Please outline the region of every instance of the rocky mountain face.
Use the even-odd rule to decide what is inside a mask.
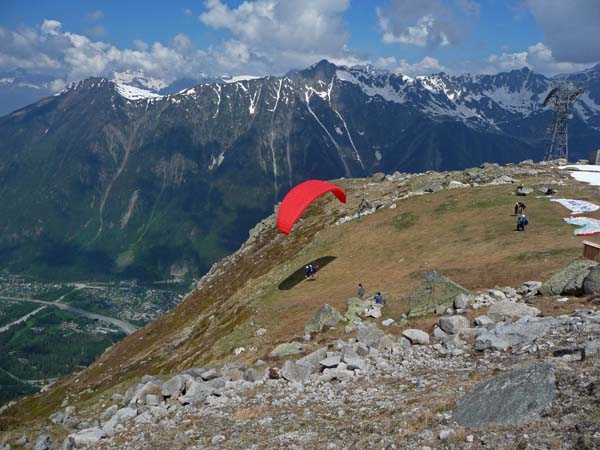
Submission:
[[[394,229],[413,203],[427,219],[426,205],[442,197],[446,202],[433,205],[446,222],[465,206],[447,196],[474,197],[468,202],[470,214],[479,207],[497,216],[514,203],[513,186],[522,183],[542,189],[551,179],[562,194],[596,195],[596,191],[570,182],[568,173],[548,164],[525,163],[503,167],[492,164],[459,172],[377,176],[367,180],[345,180],[350,205],[322,200],[287,238],[276,233],[273,215],[252,229],[250,239],[236,252],[217,263],[178,307],[107,351],[93,366],[55,384],[40,396],[22,400],[0,412],[0,445],[16,447],[34,443],[40,447],[133,449],[152,448],[329,448],[404,449],[527,448],[595,449],[600,441],[598,372],[600,368],[600,315],[596,296],[582,297],[599,290],[600,264],[575,260],[541,280],[472,290],[439,273],[439,261],[420,271],[421,286],[403,293],[410,309],[399,315],[400,300],[386,293],[386,303],[378,303],[373,296],[340,300],[334,296],[311,296],[313,307],[305,314],[283,300],[277,282],[294,277],[295,255],[311,259],[310,247],[344,257],[335,244],[342,234],[352,234],[359,249],[361,226],[368,226],[371,233],[383,233],[383,215],[394,216]],[[532,222],[527,233],[542,233],[544,219],[559,229],[560,217],[545,217],[544,207],[560,206],[546,198],[526,197]],[[553,258],[545,235],[542,244],[510,260],[528,275],[533,273],[532,261]],[[314,284],[324,293],[328,285],[327,267],[319,271],[315,280],[300,281],[295,287],[297,296]],[[480,233],[468,245],[498,249],[501,236]],[[366,189],[372,206],[367,215],[347,219]],[[458,255],[451,266],[458,276],[466,270],[455,266],[463,260],[460,241],[450,244]],[[501,272],[497,263],[486,268],[476,259],[468,270]],[[292,340],[277,335],[277,321],[294,330]],[[379,248],[362,249],[362,261],[373,255],[383,263]],[[265,308],[273,320],[265,329],[259,310]],[[489,198],[506,197],[499,209],[494,209]],[[346,293],[338,276],[335,280],[337,297]],[[275,291],[275,305],[264,305]],[[510,241],[523,236],[508,230]],[[409,260],[394,261],[397,270]],[[426,262],[428,251],[424,250],[419,262]],[[535,236],[517,244],[526,246]],[[450,241],[450,233],[439,240]]]
[[[254,79],[235,78],[196,86],[168,96],[97,77],[69,85],[64,91],[0,119],[0,264],[44,276],[164,278],[173,273],[203,274],[211,263],[239,246],[252,226],[271,211],[273,206],[292,185],[309,178],[361,177],[378,171],[411,171],[460,169],[489,161],[507,162],[543,155],[543,132],[552,114],[540,107],[552,81],[527,69],[491,76],[434,76],[413,78],[361,68],[343,68],[324,61],[289,76]],[[600,136],[597,126],[600,109],[596,90],[589,92],[571,124],[573,157],[586,156]],[[598,70],[576,76],[597,77]]]

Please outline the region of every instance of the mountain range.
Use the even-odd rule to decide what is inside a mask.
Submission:
[[[363,177],[375,172],[453,170],[478,165],[486,161],[504,163],[543,157],[546,130],[553,114],[541,104],[556,80],[524,69],[494,75],[454,76],[443,74],[414,77],[377,71],[369,67],[340,67],[325,61],[284,77],[237,77],[204,82],[172,94],[157,93],[165,87],[155,80],[90,78],[67,86],[63,91],[0,118],[0,264],[14,271],[59,278],[120,277],[148,279],[202,274],[217,260],[237,248],[246,239],[248,230],[269,213],[292,185],[309,178]],[[571,159],[586,157],[600,143],[600,65],[565,78],[585,83],[588,91],[577,101],[570,125]],[[155,92],[138,87],[152,85]]]

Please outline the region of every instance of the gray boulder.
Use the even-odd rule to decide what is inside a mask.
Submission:
[[[370,323],[361,323],[357,325],[357,340],[365,344],[370,347],[377,347],[381,338],[386,334],[376,326]]]
[[[583,290],[585,295],[591,295],[600,292],[600,266],[592,267],[589,273],[586,277],[583,282]]]
[[[327,348],[323,347],[315,351],[296,361],[296,364],[302,365],[308,368],[311,373],[315,373],[319,372],[321,368],[320,361],[327,357]]]
[[[283,357],[296,355],[302,353],[304,347],[302,343],[296,342],[289,343],[283,343],[274,348],[271,352],[269,356],[276,357]]]
[[[336,380],[343,381],[352,379],[354,375],[353,371],[343,368],[325,368],[320,378],[324,381],[329,381]]]
[[[343,320],[343,316],[333,307],[327,304],[325,304],[317,310],[311,318],[304,325],[304,334],[319,333],[326,327],[332,327]]]
[[[461,293],[461,294],[457,295],[454,300],[454,307],[457,309],[464,309],[470,306],[472,302],[472,300],[470,296]]]
[[[454,315],[452,316],[445,316],[440,318],[439,323],[440,328],[445,332],[451,334],[458,334],[461,330],[470,326],[470,322],[466,317],[458,315]]]
[[[105,421],[109,419],[116,413],[118,409],[118,405],[113,405],[109,407],[105,409],[105,410],[100,417],[100,420]]]
[[[73,450],[75,447],[75,443],[73,437],[69,436],[67,436],[63,441],[62,445],[61,446],[61,450]]]
[[[489,309],[487,315],[490,319],[496,322],[507,321],[515,321],[525,316],[536,317],[542,312],[537,308],[520,303],[508,301],[502,301],[492,305]]]
[[[368,306],[367,302],[358,298],[350,298],[347,303],[347,309],[345,313],[345,318],[351,323],[356,323],[361,322],[365,310]]]
[[[166,397],[177,397],[184,391],[185,385],[185,379],[182,375],[177,375],[162,384],[161,391],[162,395]]]
[[[149,381],[143,385],[137,392],[133,398],[132,401],[138,404],[146,404],[146,397],[149,395],[161,395],[162,390],[161,385],[163,383],[157,383],[154,381]]]
[[[293,382],[304,383],[311,373],[309,368],[300,364],[295,363],[289,360],[286,360],[280,372],[282,377],[287,380]]]
[[[522,423],[532,417],[540,414],[544,409],[557,395],[554,369],[549,363],[535,362],[495,377],[481,383],[467,393],[459,402],[451,418],[461,426],[469,428],[475,428],[490,425],[509,425]]]
[[[554,295],[579,295],[583,293],[583,285],[585,278],[590,274],[592,267],[599,265],[595,261],[579,259],[573,261],[563,269],[553,275],[550,279],[543,283],[539,291],[543,295],[549,296]]]
[[[421,330],[415,329],[407,329],[403,331],[403,336],[409,340],[411,344],[415,345],[429,345],[430,341],[428,333]]]
[[[191,383],[189,387],[186,391],[185,395],[179,397],[178,400],[182,405],[190,404],[195,405],[204,402],[208,396],[218,393],[225,385],[225,380],[221,378],[217,378],[205,382],[201,382],[194,380]]]
[[[216,370],[211,368],[201,373],[200,378],[205,381],[210,381],[214,379],[216,379],[221,376],[220,375],[219,371]]]
[[[470,295],[468,290],[454,282],[437,271],[427,271],[423,276],[420,287],[413,291],[409,297],[410,317],[428,314],[437,311],[444,311],[448,308],[453,307],[455,298],[460,294]]]
[[[475,325],[479,327],[486,327],[490,325],[494,324],[494,321],[489,318],[488,316],[484,315],[476,317],[474,320]]]
[[[53,446],[52,447],[52,442],[50,437],[47,435],[41,435],[36,442],[35,447],[34,445],[34,450],[51,450]]]
[[[258,381],[262,379],[262,376],[256,369],[250,368],[244,372],[244,380],[248,381],[249,382],[254,382]]]
[[[319,363],[322,367],[327,368],[333,368],[338,366],[341,362],[341,356],[337,355],[332,355],[320,361]]]
[[[107,437],[107,435],[105,431],[99,428],[89,428],[81,431],[71,436],[73,439],[75,446],[87,446],[94,445],[98,443],[103,439]]]
[[[498,323],[492,330],[484,330],[477,336],[473,347],[477,350],[493,349],[496,350],[504,350],[522,345],[528,344],[544,336],[554,327],[558,326],[559,322],[554,318],[531,318],[527,320],[521,320],[515,323],[507,322]]]

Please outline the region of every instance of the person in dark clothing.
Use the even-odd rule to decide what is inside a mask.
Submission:
[[[522,226],[523,230],[521,231],[525,231],[525,227],[528,225],[528,220],[525,214],[522,214],[521,219]]]
[[[519,202],[518,202],[516,203],[515,204],[514,211],[514,215],[517,216],[519,212]]]
[[[517,227],[516,231],[524,231],[524,228],[521,217],[519,216],[517,219]]]
[[[358,298],[362,300],[365,292],[365,290],[362,284],[360,282],[358,285]]]
[[[380,304],[381,305],[385,303],[385,300],[381,294],[381,292],[377,292],[377,293],[374,297],[376,304]]]
[[[311,277],[314,273],[314,269],[312,264],[310,264],[305,267],[305,278],[307,278]]]
[[[546,196],[550,196],[555,194],[556,192],[552,187],[548,187],[545,193]]]

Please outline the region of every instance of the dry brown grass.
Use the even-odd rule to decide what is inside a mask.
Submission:
[[[237,420],[251,420],[264,417],[267,415],[268,409],[266,406],[256,406],[252,407],[239,408],[233,413],[233,417]]]
[[[370,295],[380,290],[387,294],[386,316],[397,318],[407,310],[406,295],[418,285],[423,271],[437,269],[471,290],[498,286],[514,286],[531,279],[543,280],[570,260],[581,254],[581,238],[573,236],[574,227],[562,221],[569,213],[564,207],[545,198],[527,197],[526,202],[530,224],[524,233],[515,232],[515,219],[511,214],[515,199],[512,186],[497,186],[444,192],[422,197],[416,197],[400,202],[397,209],[381,211],[374,215],[337,227],[332,227],[321,232],[318,241],[309,245],[302,254],[289,261],[290,273],[308,261],[327,255],[337,256],[336,260],[320,271],[316,281],[301,283],[289,291],[273,290],[262,298],[257,313],[260,322],[281,342],[301,335],[303,324],[318,307],[327,302],[343,311],[348,298],[354,296],[358,282],[362,282]],[[572,184],[561,189],[561,196],[598,201],[595,189]],[[414,225],[401,230],[395,229],[394,218],[403,213],[413,214],[417,219]],[[414,323],[429,329],[436,319],[423,318]],[[559,312],[560,304],[547,306],[547,313]]]

